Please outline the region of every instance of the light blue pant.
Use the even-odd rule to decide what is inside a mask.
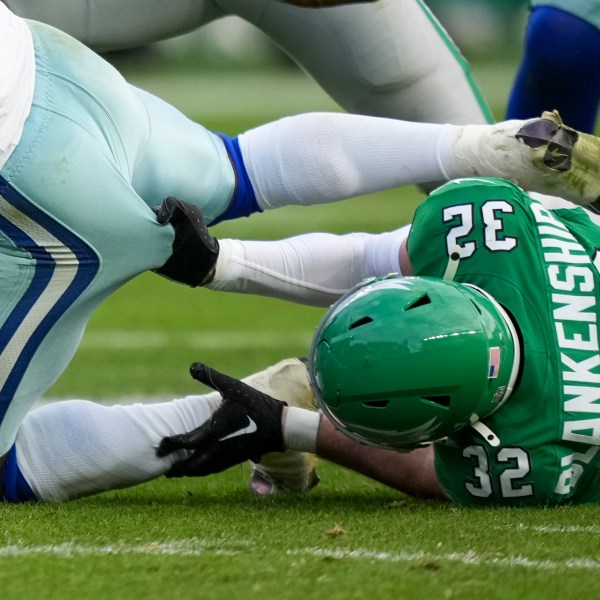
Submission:
[[[170,255],[174,234],[172,227],[158,225],[151,208],[169,194],[196,203],[211,220],[226,210],[235,188],[235,176],[222,140],[153,97],[129,86],[109,64],[66,35],[41,24],[30,23],[34,38],[37,68],[33,108],[26,122],[22,140],[0,173],[0,400],[0,455],[8,452],[23,416],[65,369],[77,347],[90,314],[99,303],[122,284],[142,272],[163,265]]]
[[[3,0],[16,14],[51,24],[69,33],[91,47],[100,50],[133,48],[180,35],[229,15],[234,15],[255,26],[286,52],[347,112],[406,120],[438,123],[471,124],[491,122],[493,118],[473,80],[468,64],[422,0],[383,0],[339,6],[332,9],[306,9],[275,0]],[[226,33],[222,43],[229,43]]]

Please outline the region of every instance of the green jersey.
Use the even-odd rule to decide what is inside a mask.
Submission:
[[[600,501],[600,359],[598,333],[600,266],[600,228],[582,208],[550,211],[513,184],[497,179],[468,179],[449,183],[432,194],[417,210],[407,248],[416,275],[444,277],[476,285],[491,294],[514,317],[521,337],[522,367],[512,396],[494,413],[483,421],[500,439],[500,446],[492,447],[470,426],[435,444],[435,464],[440,483],[453,501],[470,506],[501,505],[518,506]],[[458,266],[447,271],[451,256],[459,257]]]

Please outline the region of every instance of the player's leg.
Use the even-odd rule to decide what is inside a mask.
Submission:
[[[136,47],[187,32],[227,13],[239,15],[261,28],[305,68],[341,106],[350,111],[421,121],[465,123],[479,123],[489,119],[489,113],[472,81],[467,64],[439,24],[419,0],[385,0],[376,3],[340,8],[337,13],[329,9],[315,10],[299,8],[268,0],[224,0],[217,5],[209,0],[175,0],[166,4],[161,0],[132,0],[124,4],[118,0],[104,0],[100,2],[56,0],[4,0],[16,14],[51,24],[67,32],[96,50],[110,50]]]
[[[600,141],[585,134],[572,139],[572,148],[563,149],[572,155],[573,168],[584,182],[582,187],[567,174],[544,163],[544,153],[555,131],[543,131],[547,138],[534,148],[517,139],[517,133],[530,122],[516,120],[495,125],[457,125],[420,123],[341,113],[312,113],[288,117],[250,130],[233,139],[212,133],[190,121],[175,109],[152,95],[136,91],[150,122],[144,150],[138,154],[132,179],[135,189],[150,205],[167,195],[179,196],[202,210],[209,223],[248,215],[257,211],[289,205],[308,205],[332,202],[397,187],[470,176],[498,176],[516,181],[528,189],[562,196],[579,203],[594,201],[600,190],[599,170]],[[550,118],[533,122],[547,122],[556,130],[565,131]]]
[[[221,395],[214,392],[204,395],[194,395],[162,403],[107,406],[81,400],[57,402],[33,410],[25,418],[19,430],[16,441],[8,456],[3,475],[4,497],[14,502],[36,499],[42,501],[62,501],[107,490],[132,486],[163,475],[174,464],[185,457],[185,453],[175,453],[165,457],[157,457],[156,450],[164,437],[193,430],[210,418],[221,402]],[[244,379],[249,385],[272,395],[282,397],[292,406],[310,407],[312,396],[305,365],[297,359],[288,359]],[[289,451],[281,454],[264,456],[264,464],[256,466],[262,476],[261,486],[270,486],[270,490],[305,491],[316,485],[315,457],[307,453]]]
[[[600,139],[586,134],[580,134],[564,126],[557,115],[544,113],[543,118],[524,121],[513,120],[491,125],[437,125],[338,113],[313,113],[282,119],[239,135],[239,146],[258,204],[262,209],[291,204],[308,204],[323,203],[406,185],[474,176],[493,176],[513,180],[526,189],[559,196],[580,204],[588,204],[600,197]]]
[[[467,63],[442,27],[420,0],[381,0],[377,2],[315,10],[308,10],[269,0],[217,0],[217,4],[229,12],[241,16],[261,29],[306,70],[339,105],[350,112],[415,121],[442,123],[482,123],[491,121],[491,115],[473,81]]]
[[[332,202],[393,187],[447,179],[437,151],[446,152],[444,145],[450,146],[452,133],[446,125],[426,124],[338,113],[312,113],[287,118],[255,128],[233,139],[224,135],[218,136],[190,121],[175,109],[156,97],[141,91],[136,91],[151,122],[144,151],[136,162],[133,183],[141,197],[155,199],[167,195],[177,196],[200,207],[209,223],[249,215],[256,211],[294,204],[303,205]]]
[[[119,50],[130,48],[138,48],[157,41],[184,34],[222,14],[212,2],[203,0],[171,0],[167,3],[162,0],[130,0],[126,3],[119,0],[2,0],[18,16],[50,24],[68,33],[96,51]]]
[[[590,133],[594,131],[600,96],[600,67],[596,58],[600,53],[600,30],[598,26],[570,12],[567,2],[563,11],[552,6],[533,6],[527,29],[524,53],[509,99],[507,111],[507,119],[533,117],[545,110],[557,109],[566,123],[575,128]],[[600,0],[588,2],[590,13],[595,10],[600,15]],[[581,3],[580,10],[587,3]]]
[[[40,25],[32,25],[37,68],[33,104],[19,143],[0,173],[0,223],[3,275],[7,285],[0,315],[0,456],[12,445],[20,422],[34,401],[52,385],[68,364],[78,344],[90,312],[112,291],[140,272],[163,264],[172,253],[173,229],[159,225],[153,212],[140,199],[127,182],[128,149],[105,110],[80,86],[68,78],[68,63],[72,61],[85,71],[97,67],[98,86],[107,83],[102,74],[102,62],[87,63],[88,50],[82,55],[63,34],[46,34],[51,29]],[[116,102],[123,99],[117,88],[108,87]],[[56,43],[64,52],[56,52]]]
[[[62,401],[46,405],[31,411],[23,420],[14,445],[8,456],[3,478],[5,498],[13,502],[29,500],[50,501],[62,501],[111,489],[123,488],[147,481],[162,475],[176,462],[184,458],[184,454],[158,458],[156,448],[164,436],[198,427],[209,418],[222,399],[215,392],[206,396],[190,396],[169,402],[146,405],[141,404],[108,406],[82,400]]]
[[[90,126],[96,135],[107,139],[117,165],[133,183],[134,187],[148,206],[160,202],[165,195],[179,195],[206,211],[208,219],[237,217],[255,210],[291,204],[310,204],[333,201],[398,186],[472,175],[495,175],[517,180],[530,190],[566,181],[566,185],[549,193],[580,196],[580,186],[562,177],[532,163],[537,157],[514,137],[523,123],[514,122],[508,126],[461,126],[426,124],[346,114],[308,114],[281,120],[245,133],[236,140],[220,137],[191,122],[178,112],[152,96],[126,88],[121,77],[106,63],[69,38],[53,30],[54,55],[64,55],[64,45],[71,47],[93,65],[93,69],[84,68],[81,61],[66,61],[65,72],[98,101],[96,109],[88,107]],[[102,111],[108,112],[115,124],[99,128],[98,122]],[[598,164],[590,166],[584,176],[597,183]],[[586,150],[584,136],[574,147],[583,146],[584,158],[595,149]],[[472,150],[465,158],[453,156],[466,147]],[[583,188],[584,199],[598,194]],[[496,148],[490,137],[499,142]],[[127,133],[136,128],[135,136]]]

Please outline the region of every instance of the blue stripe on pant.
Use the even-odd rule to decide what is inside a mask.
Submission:
[[[96,254],[85,242],[31,203],[13,188],[0,175],[0,231],[20,249],[26,252],[35,261],[34,272],[26,290],[0,328],[0,422],[4,418],[35,353],[51,329],[80,296],[92,281],[98,271],[100,262]],[[60,266],[74,272],[68,277],[61,277],[57,284],[53,280]],[[15,345],[15,340],[25,339],[21,347]]]

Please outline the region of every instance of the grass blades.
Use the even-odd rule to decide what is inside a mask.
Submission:
[[[129,490],[111,493],[62,505],[0,506],[0,514],[5,527],[0,544],[0,583],[5,598],[195,598],[220,600],[229,598],[336,599],[359,598],[474,598],[505,599],[572,598],[572,589],[594,589],[600,566],[600,550],[596,508],[484,510],[460,509],[445,503],[417,502],[330,465],[322,464],[323,483],[307,497],[254,498],[245,490],[248,468],[235,468],[220,476],[199,480],[157,481]]]

